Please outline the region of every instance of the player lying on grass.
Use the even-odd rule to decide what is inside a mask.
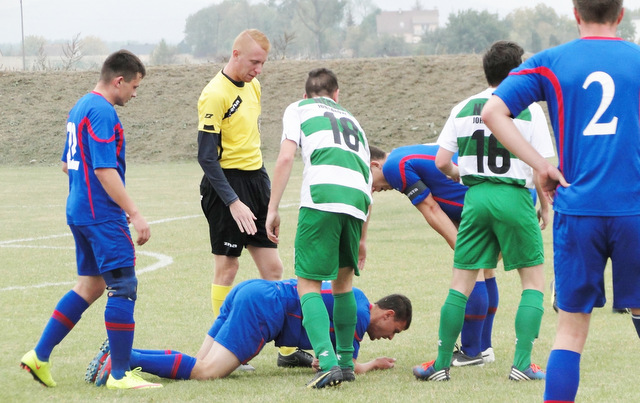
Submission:
[[[260,352],[266,343],[274,341],[276,346],[296,346],[302,349],[311,349],[311,345],[302,325],[302,313],[295,279],[275,282],[257,279],[242,282],[234,287],[226,299],[217,318],[208,332],[200,349],[194,357],[171,350],[133,350],[130,362],[132,368],[140,368],[145,372],[169,379],[191,379],[206,380],[226,377],[240,365],[248,362]],[[403,295],[393,294],[371,304],[361,290],[354,288],[357,305],[357,322],[354,340],[354,356],[355,372],[359,374],[376,369],[388,369],[394,367],[395,359],[382,356],[366,363],[356,362],[360,344],[366,332],[371,340],[392,339],[398,333],[409,328],[412,317],[411,301]],[[108,378],[111,366],[108,342],[105,342],[87,369],[85,380],[102,386]],[[323,282],[322,296],[332,321],[333,303],[330,282]],[[342,377],[347,381],[355,380],[355,373],[349,369]],[[335,346],[335,338],[332,331],[332,341]]]

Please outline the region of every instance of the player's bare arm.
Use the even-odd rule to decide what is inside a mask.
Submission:
[[[437,168],[454,182],[460,182],[460,176],[458,168],[453,162],[452,160],[454,152],[447,150],[440,146],[436,155],[435,164]]]
[[[354,372],[357,374],[363,374],[370,371],[375,370],[379,370],[390,369],[395,366],[396,359],[388,357],[379,357],[371,361],[364,363],[358,363],[356,359],[352,360],[354,361],[355,368]],[[319,361],[315,357],[312,363],[312,368],[317,371],[319,370]]]
[[[416,207],[424,217],[430,226],[444,238],[452,249],[454,249],[457,235],[457,228],[454,223],[441,208],[439,204],[434,199],[432,194],[429,194],[427,198],[420,203],[416,205]]]
[[[367,220],[363,223],[360,241],[359,244],[358,262],[357,265],[359,270],[363,270],[365,265],[366,259],[367,248],[366,247],[366,241],[369,221],[371,220],[372,206],[369,206],[369,211],[367,216]]]
[[[133,201],[128,194],[120,177],[116,169],[110,168],[99,168],[94,171],[98,179],[107,193],[126,213],[138,236],[136,243],[139,245],[145,244],[150,238],[150,226],[140,212]]]
[[[537,212],[540,228],[543,231],[550,222],[550,202],[544,193],[538,179],[538,175],[534,175],[534,180],[535,186],[540,204],[540,207]]]
[[[511,113],[503,100],[496,96],[492,96],[482,109],[482,119],[494,135],[502,145],[535,170],[535,174],[539,183],[549,202],[551,202],[557,186],[569,187],[569,185],[559,170],[551,164],[531,146],[519,132],[511,118]]]
[[[281,144],[281,148],[275,165],[267,217],[265,224],[268,238],[275,243],[279,243],[279,231],[280,219],[278,209],[289,179],[293,165],[297,144],[290,140],[284,140]]]

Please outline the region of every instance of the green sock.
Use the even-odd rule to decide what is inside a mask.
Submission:
[[[521,299],[515,319],[516,346],[513,365],[520,370],[523,371],[530,367],[531,363],[531,354],[534,342],[538,335],[544,310],[543,307],[543,294],[538,290],[527,289],[522,292]]]
[[[337,359],[330,338],[330,325],[329,316],[320,293],[307,293],[300,298],[303,318],[302,322],[316,356],[319,360],[319,364],[322,371],[328,370],[332,367],[338,365]]]
[[[336,340],[336,352],[339,364],[341,368],[350,368],[354,369],[353,357],[354,349],[353,345],[357,319],[357,307],[355,297],[353,291],[334,295],[333,321]]]
[[[450,289],[444,304],[441,309],[439,335],[438,356],[433,367],[437,370],[450,367],[455,342],[460,334],[463,324],[466,305],[468,298],[463,294],[455,290]]]

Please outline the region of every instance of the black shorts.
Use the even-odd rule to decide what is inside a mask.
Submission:
[[[234,169],[225,169],[224,173],[230,185],[244,204],[248,206],[257,218],[256,222],[257,232],[254,236],[241,232],[231,214],[229,207],[224,204],[211,185],[207,177],[203,176],[200,186],[201,202],[202,209],[209,225],[210,240],[213,254],[240,257],[243,247],[250,245],[258,247],[274,248],[278,246],[268,239],[265,227],[267,212],[270,196],[270,180],[264,167],[259,170],[251,171],[245,171]]]

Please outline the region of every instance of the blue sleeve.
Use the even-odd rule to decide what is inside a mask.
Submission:
[[[430,189],[426,186],[415,169],[412,160],[402,161],[397,159],[390,155],[383,167],[383,175],[391,187],[405,194],[409,198],[413,205],[416,205],[423,201],[430,193]]]
[[[117,157],[117,138],[122,138],[122,131],[122,127],[115,111],[112,107],[108,108],[101,105],[98,107],[92,108],[88,114],[88,122],[83,122],[85,126],[78,128],[79,133],[86,132],[88,136],[81,138],[86,138],[88,143],[89,153],[92,159],[91,164],[94,169],[101,168],[117,168],[118,164]],[[115,136],[118,129],[121,134],[120,136]]]

